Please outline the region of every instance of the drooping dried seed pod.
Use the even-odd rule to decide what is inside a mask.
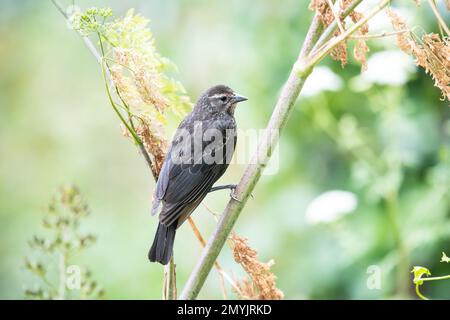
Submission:
[[[240,264],[253,281],[245,280],[238,283],[239,289],[243,292],[246,297],[242,296],[245,300],[246,298],[266,300],[276,300],[283,299],[284,295],[282,291],[276,287],[276,277],[270,270],[271,266],[274,264],[273,259],[266,263],[261,263],[258,259],[256,250],[252,249],[248,244],[247,239],[239,236],[233,232],[230,237],[232,243],[233,255],[235,261]]]
[[[408,28],[406,21],[393,10],[391,9],[387,9],[386,12],[388,16],[395,31],[400,31],[407,30]],[[403,51],[408,54],[411,54],[411,40],[408,34],[406,33],[401,32],[396,35],[397,46]]]
[[[443,39],[437,34],[432,33],[424,34],[420,37],[411,32],[402,32],[397,35],[397,44],[402,51],[413,56],[417,65],[423,68],[427,74],[430,74],[434,81],[434,85],[440,89],[442,93],[443,99],[450,100],[450,52],[449,39],[445,37]],[[404,19],[391,9],[387,13],[395,30],[400,31],[408,30],[408,27]]]
[[[353,53],[356,60],[361,63],[361,72],[366,71],[368,67],[367,64],[366,54],[370,51],[369,47],[363,39],[359,39],[355,44]]]

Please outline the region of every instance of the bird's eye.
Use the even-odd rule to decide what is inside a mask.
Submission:
[[[223,96],[219,99],[223,102],[226,102],[227,101],[227,97],[225,96]]]

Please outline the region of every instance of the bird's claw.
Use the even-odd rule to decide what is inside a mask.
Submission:
[[[213,192],[218,190],[229,189],[230,189],[230,197],[234,200],[240,202],[242,202],[236,195],[235,193],[237,186],[236,184],[227,184],[229,185],[224,185],[220,186],[212,187],[209,192]],[[253,194],[250,194],[250,195],[253,200]]]
[[[230,193],[230,197],[234,200],[241,203],[242,201],[236,197],[238,196],[235,195],[235,191],[236,187],[232,188]]]
[[[230,197],[234,200],[238,202],[242,203],[242,200],[238,199],[235,193],[237,186],[238,185],[234,185],[229,189],[231,190],[230,193]],[[254,197],[252,193],[250,193],[250,196],[253,200],[254,198]]]

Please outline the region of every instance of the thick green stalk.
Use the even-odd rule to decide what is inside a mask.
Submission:
[[[391,0],[383,0],[364,18],[356,23],[344,33],[330,40],[325,46],[312,56],[308,58],[311,48],[320,36],[318,18],[317,14],[313,19],[300,54],[294,65],[278,99],[274,110],[251,162],[247,167],[234,193],[240,201],[231,198],[212,235],[204,249],[181,294],[180,299],[196,299],[203,285],[227,239],[235,223],[259,179],[263,170],[267,164],[279,140],[279,134],[286,124],[295,102],[307,78],[316,64],[320,62],[336,45],[345,40],[353,33],[388,4]]]
[[[162,298],[164,300],[176,300],[177,298],[176,277],[176,267],[173,256],[168,264],[164,266],[164,270],[163,293]]]
[[[252,159],[246,169],[235,191],[236,196],[241,200],[239,202],[231,198],[220,219],[213,234],[203,250],[202,255],[186,284],[182,293],[179,299],[194,299],[196,298],[216,260],[245,204],[259,179],[263,170],[267,164],[273,151],[277,144],[279,136],[279,131],[283,129],[293,108],[295,102],[306,79],[312,69],[306,70],[303,74],[299,74],[295,63],[285,84],[278,100],[271,118],[256,151]],[[301,51],[297,61],[303,60],[312,48],[313,43],[317,40],[320,35],[319,31],[321,27],[317,14],[312,22]]]

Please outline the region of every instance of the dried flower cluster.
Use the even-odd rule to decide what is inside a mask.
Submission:
[[[167,151],[167,141],[159,134],[164,131],[162,127],[159,123],[151,123],[142,122],[136,126],[136,132],[140,137],[146,149],[153,156],[152,169],[158,176],[164,162],[165,155]],[[151,129],[149,125],[154,126]],[[160,127],[155,129],[155,126]]]
[[[116,47],[113,49],[114,55],[114,60],[115,64],[111,67],[111,71],[114,83],[122,96],[126,101],[130,107],[134,108],[133,112],[141,114],[147,114],[156,111],[162,114],[168,105],[168,99],[164,97],[161,91],[163,87],[159,74],[154,65],[147,63],[143,55],[135,50]]]
[[[182,85],[178,82],[168,77],[165,72],[171,69],[176,69],[169,60],[160,56],[156,50],[152,34],[148,27],[148,20],[130,10],[123,19],[115,20],[105,31],[104,36],[106,40],[115,44],[111,49],[113,53],[113,62],[111,68],[111,74],[115,85],[123,101],[131,111],[133,117],[140,119],[135,131],[142,141],[147,151],[152,157],[153,172],[159,172],[163,162],[167,146],[164,127],[166,121],[165,114],[168,110],[181,117],[191,107],[191,103]]]
[[[450,42],[448,37],[442,37],[434,33],[424,34],[420,37],[412,32],[402,32],[397,34],[397,44],[400,49],[406,53],[413,56],[417,65],[423,68],[427,74],[430,74],[434,81],[436,86],[441,90],[443,98],[450,101]],[[408,30],[407,25],[404,19],[391,9],[387,13],[395,30],[397,31]]]
[[[334,16],[332,11],[329,5],[327,0],[311,0],[310,4],[309,5],[309,9],[316,12],[319,15],[320,19],[324,26],[327,26],[331,24],[334,19]]]
[[[187,110],[191,109],[191,103],[184,88],[180,83],[169,77],[166,73],[176,69],[175,65],[168,59],[160,56],[155,47],[153,35],[148,27],[149,21],[142,16],[136,13],[131,9],[127,13],[122,19],[118,19],[108,24],[102,34],[105,39],[105,43],[110,46],[113,54],[112,58],[114,61],[113,65],[123,67],[129,71],[128,75],[138,94],[139,100],[133,102],[141,102],[140,107],[145,107],[148,109],[157,109],[161,114],[167,109],[181,116]]]
[[[235,261],[240,264],[249,276],[250,276],[251,280],[245,279],[237,284],[239,290],[238,294],[244,299],[278,300],[283,299],[284,295],[283,292],[276,287],[276,277],[270,270],[271,266],[274,264],[273,259],[266,263],[258,262],[257,252],[248,245],[246,238],[241,237],[234,233],[232,233],[230,239],[232,243],[233,255]]]
[[[361,65],[361,72],[367,70],[367,62],[366,55],[370,50],[364,39],[357,39],[353,50],[353,54],[355,58]],[[353,22],[356,23],[364,17],[364,15],[360,13],[353,10],[350,14],[350,17]],[[357,33],[362,36],[367,35],[369,31],[369,27],[366,22],[362,27],[358,29]]]
[[[65,291],[66,268],[71,265],[73,255],[91,246],[97,239],[91,234],[82,234],[79,230],[80,221],[90,213],[76,186],[61,187],[58,193],[51,201],[46,210],[46,214],[42,220],[42,224],[46,232],[41,235],[34,235],[28,244],[33,251],[32,258],[25,258],[25,268],[38,279],[34,286],[25,290],[26,297],[33,299],[62,299],[75,298],[79,299],[92,298],[98,298],[103,295],[103,291],[96,282],[92,280],[90,271],[84,268],[81,273],[79,288],[70,292]],[[60,277],[54,277],[56,269]]]
[[[165,130],[166,116],[168,111],[179,117],[183,116],[192,106],[184,88],[181,84],[167,75],[169,71],[176,70],[175,66],[167,59],[159,55],[155,48],[153,35],[148,27],[149,20],[131,10],[122,18],[109,22],[108,18],[112,17],[112,10],[92,8],[82,12],[73,12],[71,19],[74,29],[84,36],[96,34],[99,39],[106,66],[110,72],[115,91],[121,102],[116,104],[126,110],[128,121],[128,128],[124,129],[124,134],[130,137],[134,135],[129,130],[139,137],[151,158],[154,172],[159,172],[166,150]]]
[[[309,7],[312,10],[316,11],[325,27],[331,24],[335,20],[335,16],[328,0],[311,0]],[[370,51],[364,39],[361,38],[356,40],[354,47],[353,54],[356,60],[361,63],[362,69],[360,70],[365,71],[367,68],[366,54]],[[341,66],[344,67],[348,62],[348,56],[347,49],[348,45],[346,41],[341,41],[330,53],[331,58],[341,62]],[[352,0],[341,0],[338,7],[334,9],[336,15],[339,19],[339,23],[344,29],[347,22],[343,18],[343,12],[346,11],[352,2]],[[362,13],[352,10],[349,14],[350,19],[355,23],[364,17]],[[356,32],[362,36],[367,34],[369,30],[368,24],[366,23]],[[342,30],[337,29],[334,34],[336,37],[340,34]]]

